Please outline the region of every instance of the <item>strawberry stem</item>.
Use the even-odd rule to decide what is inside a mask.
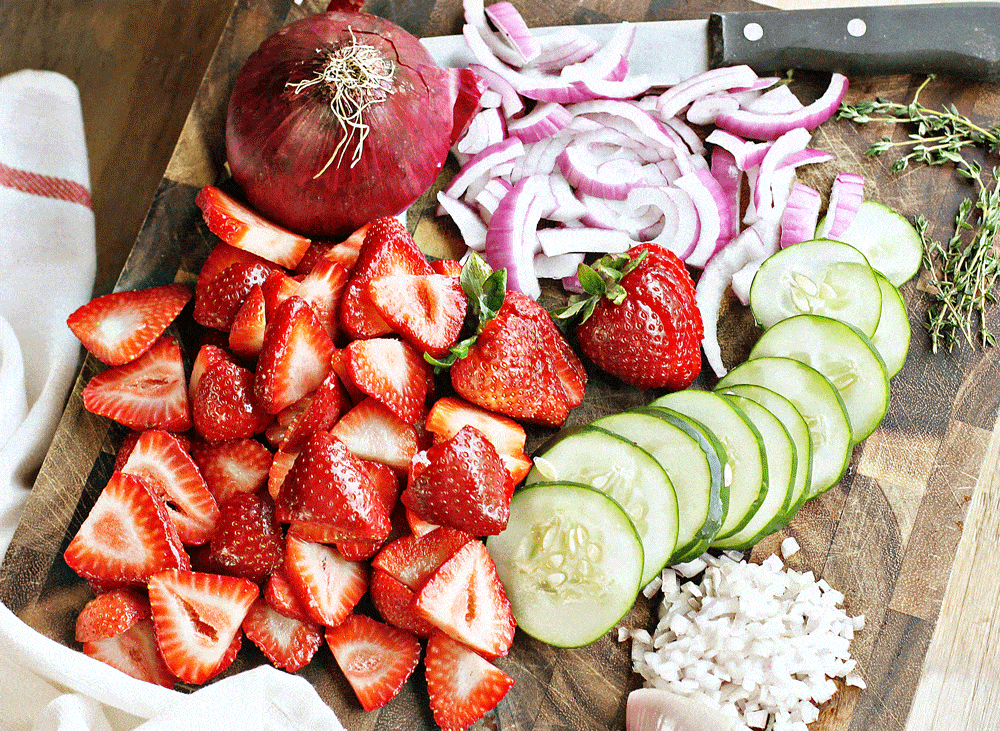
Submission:
[[[629,273],[638,267],[648,255],[648,250],[643,250],[634,256],[627,253],[606,254],[591,265],[580,263],[577,275],[584,292],[570,296],[567,306],[552,311],[553,320],[565,329],[572,325],[577,326],[587,320],[593,313],[598,303],[603,299],[607,299],[617,306],[623,303],[628,293],[619,283]]]

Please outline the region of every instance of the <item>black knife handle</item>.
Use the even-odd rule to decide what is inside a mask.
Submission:
[[[942,73],[989,81],[1000,80],[1000,3],[949,2],[936,4],[730,13],[714,13],[709,18],[710,59],[713,67],[746,64],[760,73],[774,73],[796,68],[866,75],[905,73]]]

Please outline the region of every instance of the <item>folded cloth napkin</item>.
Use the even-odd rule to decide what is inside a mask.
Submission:
[[[79,364],[81,346],[65,324],[68,315],[91,298],[96,264],[94,216],[91,208],[89,171],[79,93],[72,80],[53,72],[23,71],[0,78],[0,382],[0,555],[6,552],[36,472],[51,441]],[[220,681],[189,695],[141,682],[36,632],[0,602],[0,689],[0,729],[7,731],[116,731],[139,728],[149,731],[289,730],[335,731],[343,729],[336,716],[306,680],[265,665]]]

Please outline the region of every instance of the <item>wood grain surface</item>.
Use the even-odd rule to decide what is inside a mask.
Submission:
[[[864,613],[869,622],[852,647],[869,689],[846,688],[826,707],[813,729],[980,729],[997,727],[997,562],[1000,485],[996,484],[999,352],[962,348],[951,354],[931,355],[922,328],[927,302],[921,281],[903,287],[914,334],[908,363],[894,380],[889,412],[877,432],[856,448],[847,475],[833,490],[806,505],[785,532],[762,543],[753,554],[768,555],[784,535],[794,535],[804,549],[790,561],[795,569],[810,569],[845,593],[848,613]],[[221,138],[225,100],[242,61],[270,32],[325,5],[317,0],[237,2],[230,16],[206,2],[187,2],[182,18],[172,3],[86,4],[50,2],[0,3],[0,72],[20,68],[48,32],[68,39],[82,31],[96,46],[89,51],[67,44],[41,53],[59,71],[80,64],[85,117],[117,125],[114,130],[88,130],[105,279],[120,270],[117,288],[135,288],[174,280],[191,281],[214,241],[192,201],[199,186],[219,180],[224,159]],[[63,564],[59,555],[106,481],[124,430],[83,410],[78,393],[99,365],[87,360],[0,575],[0,598],[36,628],[71,646],[74,616],[90,592]],[[512,655],[498,663],[517,680],[515,690],[482,725],[514,729],[622,729],[625,692],[636,683],[628,664],[628,648],[609,637],[578,651],[555,650],[519,634]],[[934,222],[933,235],[947,238],[956,204],[970,191],[946,168],[891,174],[886,161],[864,157],[863,150],[882,134],[898,136],[902,132],[835,121],[817,133],[814,146],[837,153],[837,161],[805,170],[804,181],[825,192],[837,171],[850,170],[866,176],[866,196],[888,203],[910,217],[922,212]],[[709,10],[751,8],[751,3],[707,0],[559,0],[544,2],[515,1],[530,25],[699,17]],[[326,652],[303,671],[351,729],[432,728],[422,679],[416,678],[382,712],[362,713]],[[461,14],[458,0],[369,0],[364,9],[393,19],[418,36],[459,32]],[[1000,89],[943,78],[929,86],[925,102],[953,104],[981,121],[1000,118]],[[655,394],[632,391],[594,371],[586,402],[570,417],[577,423],[654,398]],[[745,310],[733,305],[723,319],[724,356],[731,365],[743,357],[758,334]],[[885,97],[908,100],[922,75],[852,79],[850,99]],[[419,204],[407,222],[427,249],[449,241],[448,227]],[[127,41],[142,48],[125,62],[101,64],[103,49]],[[626,620],[631,627],[647,623],[651,607],[642,601]],[[806,94],[820,90],[823,78],[801,74],[796,87]],[[234,671],[264,661],[251,647],[241,654]],[[125,238],[131,251],[126,260],[113,242]],[[114,161],[119,152],[134,154],[132,165]],[[148,212],[140,229],[135,197]],[[152,92],[156,83],[168,84],[170,97]],[[154,122],[143,129],[143,104]],[[534,444],[549,435],[536,431]],[[995,311],[989,326],[998,331]]]

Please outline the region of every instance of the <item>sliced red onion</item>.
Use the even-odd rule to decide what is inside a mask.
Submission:
[[[579,191],[591,196],[616,200],[624,200],[630,190],[642,181],[642,173],[640,167],[635,161],[620,157],[601,160],[594,155],[592,147],[572,142],[557,156],[557,163],[568,183]]]
[[[584,290],[579,280],[578,276],[574,274],[573,276],[565,277],[562,280],[563,289],[569,293],[582,294]]]
[[[600,49],[600,44],[588,35],[575,27],[562,27],[549,34],[538,37],[540,52],[538,56],[528,63],[525,67],[545,72],[557,72],[569,65],[579,63],[587,59]]]
[[[696,99],[715,93],[731,89],[748,87],[755,83],[759,77],[748,65],[733,66],[716,68],[693,76],[667,89],[659,98],[656,109],[664,119],[674,116]]]
[[[487,228],[477,211],[462,201],[451,196],[442,191],[437,193],[438,207],[438,215],[448,214],[458,228],[463,241],[468,248],[481,252],[485,247]]]
[[[519,11],[509,2],[501,0],[485,7],[485,15],[492,23],[501,37],[519,54],[520,66],[536,58],[540,53],[540,47],[537,41],[531,33]]]
[[[801,110],[804,106],[787,84],[780,84],[762,94],[752,101],[742,106],[751,111],[766,114],[782,114]]]
[[[560,73],[560,77],[567,81],[584,81],[596,79],[622,80],[627,73],[627,59],[635,38],[636,27],[633,23],[623,22],[617,25],[611,38],[585,61],[565,66]]]
[[[538,238],[543,254],[552,257],[568,253],[623,253],[636,243],[629,235],[622,231],[590,227],[561,227],[557,228],[543,228],[538,230]],[[565,275],[551,278],[560,278]]]
[[[695,99],[689,106],[685,116],[688,122],[699,125],[709,125],[714,123],[720,113],[734,111],[740,108],[741,104],[739,99],[734,96],[726,95],[711,95]]]
[[[586,209],[586,213],[579,219],[583,225],[602,229],[623,231],[637,241],[640,233],[657,223],[661,217],[661,211],[646,206],[638,205],[634,199],[618,201],[577,192],[577,196]],[[642,189],[636,187],[632,192]]]
[[[814,238],[821,204],[821,196],[818,191],[802,183],[797,181],[793,185],[781,219],[780,234],[780,248]]]
[[[811,137],[810,132],[803,128],[794,128],[781,136],[771,145],[761,162],[753,198],[756,214],[761,217],[770,216],[780,218],[780,212],[775,204],[775,195],[785,198],[777,191],[790,190],[791,180],[786,176],[776,176],[776,171],[780,164],[791,155],[806,149]],[[787,187],[783,188],[787,180]]]
[[[524,104],[519,94],[510,81],[494,70],[482,64],[470,64],[469,67],[486,82],[488,89],[493,91],[500,96],[501,101],[499,106],[508,119],[513,118],[524,110]]]
[[[488,180],[474,198],[476,207],[482,220],[488,224],[499,203],[514,186],[503,178],[495,177]]]
[[[463,0],[463,11],[466,24],[463,31],[467,28],[473,30],[481,43],[495,59],[514,67],[520,66],[523,61],[522,55],[502,38],[495,33],[489,24],[483,0]]]
[[[511,120],[507,126],[508,133],[519,138],[526,143],[535,142],[553,135],[565,127],[571,121],[572,116],[562,105],[555,103],[544,103],[538,105],[529,113],[519,118]]]
[[[826,90],[817,100],[799,110],[782,114],[763,114],[744,109],[740,109],[733,112],[720,114],[715,122],[719,127],[734,134],[751,139],[764,140],[774,140],[790,130],[797,128],[814,129],[832,117],[839,107],[848,87],[847,77],[838,73],[834,73]]]
[[[569,184],[561,174],[553,174],[548,177],[548,181],[551,197],[554,202],[554,209],[545,212],[544,217],[549,220],[560,222],[566,224],[580,221],[587,213],[587,209],[577,197]]]
[[[798,167],[807,164],[813,164],[825,162],[835,159],[834,155],[828,152],[811,148],[808,148],[787,157],[779,164],[779,168],[790,167]]]
[[[609,79],[597,79],[581,80],[574,82],[574,88],[584,100],[597,99],[617,99],[621,100],[630,99],[648,90],[651,82],[647,76],[635,76],[619,80]]]
[[[730,227],[727,238],[734,238],[739,232],[739,214],[741,202],[744,177],[743,171],[737,166],[735,157],[731,152],[721,146],[717,146],[712,150],[710,169],[713,177],[717,180],[725,195],[730,209]]]
[[[549,175],[558,169],[556,161],[559,155],[566,147],[568,141],[554,137],[549,137],[524,146],[524,154],[513,162],[513,168],[508,177],[511,183],[515,183],[522,178],[531,175]]]
[[[822,230],[817,233],[820,238],[837,238],[848,228],[853,221],[864,198],[864,177],[858,174],[846,172],[837,173],[831,188],[829,203]]]
[[[481,106],[484,108],[500,108],[502,104],[502,97],[496,90],[488,88],[483,94],[480,100]]]
[[[494,177],[494,167],[512,161],[524,152],[524,146],[517,137],[510,137],[488,147],[476,155],[458,172],[445,189],[446,194],[459,199],[473,180],[482,177]]]
[[[662,218],[661,231],[649,240],[670,250],[683,260],[692,254],[698,242],[700,233],[700,222],[696,208],[689,194],[681,188],[672,186],[660,187],[637,187],[629,195],[627,202],[637,207],[646,206],[660,212]],[[642,235],[643,241],[648,239]]]
[[[502,141],[506,136],[505,121],[499,110],[495,108],[485,108],[474,116],[467,131],[457,144],[455,150],[460,153],[471,156],[483,151],[487,147]]]
[[[693,251],[684,259],[685,263],[698,268],[703,267],[716,251],[724,245],[731,229],[729,218],[731,214],[729,205],[722,188],[708,170],[696,170],[682,176],[674,184],[689,194],[698,214],[700,230],[698,241]]]
[[[677,134],[685,144],[692,154],[702,158],[705,155],[706,149],[701,139],[697,133],[680,119],[676,117],[672,117],[662,121],[663,125]]]
[[[567,109],[575,116],[599,114],[620,119],[615,128],[627,135],[644,143],[648,143],[664,153],[664,158],[680,152],[689,155],[687,149],[679,135],[661,124],[647,112],[634,104],[619,100],[593,100],[571,105]]]
[[[583,253],[568,252],[552,256],[541,253],[535,255],[533,263],[535,273],[538,278],[561,279],[575,276],[579,266],[583,262],[585,257]]]
[[[738,300],[745,306],[749,305],[750,291],[754,277],[765,259],[777,251],[779,247],[778,242],[779,235],[777,226],[767,219],[762,219],[756,225],[761,241],[762,251],[732,276],[731,287]]]
[[[541,216],[541,202],[536,192],[537,179],[530,177],[520,180],[501,201],[493,215],[487,230],[484,257],[493,269],[505,268],[507,272],[507,287],[520,292],[536,300],[540,294],[540,287],[534,271],[534,256],[539,248],[537,232]]]

